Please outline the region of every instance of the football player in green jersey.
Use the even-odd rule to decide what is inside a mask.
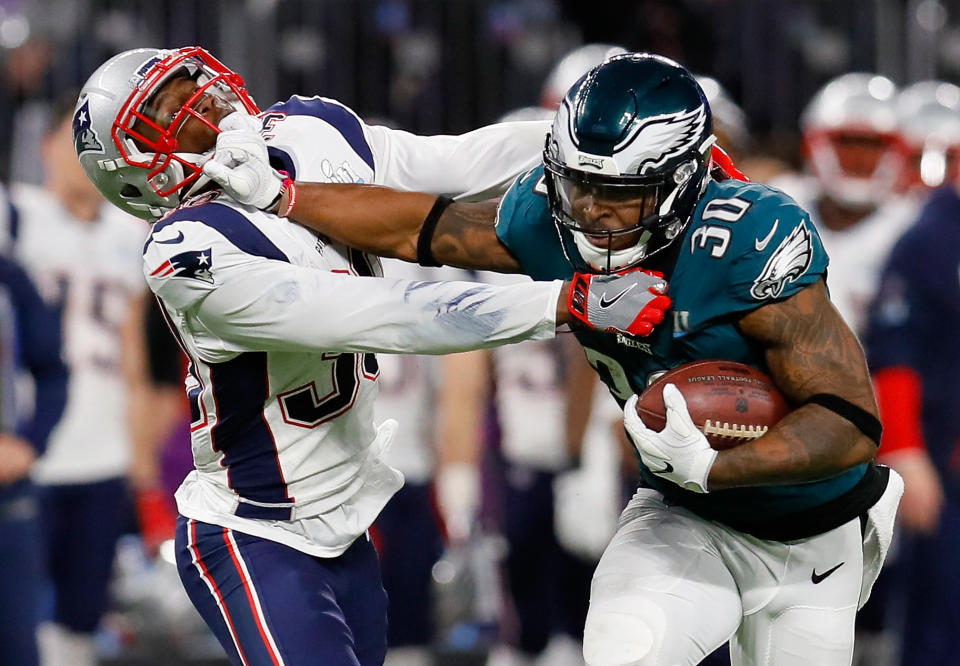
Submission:
[[[368,186],[286,184],[265,171],[266,155],[248,135],[224,133],[208,174],[242,199],[263,201],[319,232],[367,251],[414,261],[524,273],[536,279],[568,278],[578,271],[603,275],[637,267],[662,273],[669,283],[673,313],[647,337],[583,330],[574,331],[594,367],[625,410],[625,426],[638,450],[642,481],[595,573],[583,651],[590,666],[695,664],[729,639],[734,664],[848,664],[852,661],[854,616],[866,599],[885,556],[903,483],[896,474],[873,463],[881,425],[861,346],[830,302],[824,281],[828,261],[808,214],[783,193],[763,185],[713,177],[711,113],[702,91],[688,71],[664,57],[626,53],[606,60],[574,85],[562,103],[546,141],[542,165],[520,177],[500,202],[462,203]],[[689,361],[718,358],[747,363],[769,372],[794,409],[763,436],[736,448],[715,452],[694,425],[675,386],[663,389],[669,415],[663,432],[648,430],[633,410],[635,396],[661,371]]]

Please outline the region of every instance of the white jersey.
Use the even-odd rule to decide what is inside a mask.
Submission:
[[[64,358],[70,370],[67,406],[63,416],[52,432],[47,451],[34,468],[34,479],[44,484],[89,483],[125,475],[131,459],[132,445],[129,431],[126,381],[121,368],[122,353],[119,333],[134,304],[145,291],[141,268],[141,253],[148,226],[105,203],[95,221],[76,220],[48,190],[28,185],[15,185],[10,194],[16,212],[7,218],[7,228],[3,236],[9,252],[25,267],[47,302],[63,309]]]
[[[831,300],[852,330],[858,335],[863,334],[866,325],[867,311],[877,289],[882,269],[893,246],[917,215],[916,201],[901,197],[892,198],[855,225],[837,232],[828,228],[819,219],[818,202],[822,192],[815,178],[792,176],[774,180],[771,184],[781,189],[797,201],[800,206],[810,213],[829,259],[827,279]]]
[[[396,419],[399,425],[392,445],[386,457],[388,464],[400,470],[408,481],[423,484],[433,477],[436,460],[435,450],[436,436],[436,401],[441,379],[441,360],[435,356],[385,354],[378,356],[380,371],[380,391],[376,402],[375,417],[378,422],[388,419]],[[384,277],[408,280],[469,280],[468,271],[451,268],[428,268],[395,259],[382,259]]]
[[[381,460],[392,434],[392,427],[375,428],[373,409],[379,371],[374,352],[444,353],[554,335],[556,303],[562,283],[532,283],[501,289],[468,283],[422,283],[361,276],[379,274],[379,266],[361,253],[321,241],[308,230],[212,194],[199,206],[182,208],[155,225],[144,255],[144,270],[151,288],[160,298],[192,363],[186,384],[192,412],[192,445],[195,467],[176,494],[182,515],[275,540],[316,555],[336,556],[367,528],[388,499],[402,484],[402,475]]]
[[[495,402],[501,434],[501,449],[507,461],[548,471],[557,471],[569,465],[566,427],[565,350],[560,338],[551,340],[527,342],[520,345],[499,348],[493,351],[493,373],[495,385]],[[530,281],[530,277],[483,272],[479,278],[491,284],[517,284]]]

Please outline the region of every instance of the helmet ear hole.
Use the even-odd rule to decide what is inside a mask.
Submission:
[[[120,197],[128,199],[139,198],[142,194],[139,188],[133,185],[128,183],[123,186],[120,191]]]

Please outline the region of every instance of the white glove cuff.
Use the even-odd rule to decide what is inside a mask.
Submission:
[[[719,452],[711,448],[709,448],[700,452],[693,458],[688,479],[683,484],[684,488],[691,491],[701,493],[705,493],[709,492],[707,486],[709,474]]]

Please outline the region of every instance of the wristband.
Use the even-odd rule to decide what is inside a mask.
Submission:
[[[273,200],[261,210],[275,214],[276,214],[281,200],[286,191],[286,187],[287,183],[290,179],[287,171],[283,170],[277,170],[276,172],[283,178],[281,186]]]
[[[594,328],[590,322],[587,311],[587,294],[589,290],[589,286],[592,275],[579,273],[575,273],[571,280],[571,284],[567,304],[568,311],[577,319],[589,327]]]
[[[278,212],[277,214],[281,217],[288,217],[292,211],[296,203],[296,185],[294,181],[288,177],[285,177],[282,187],[282,191],[287,193],[288,201],[282,213]]]

